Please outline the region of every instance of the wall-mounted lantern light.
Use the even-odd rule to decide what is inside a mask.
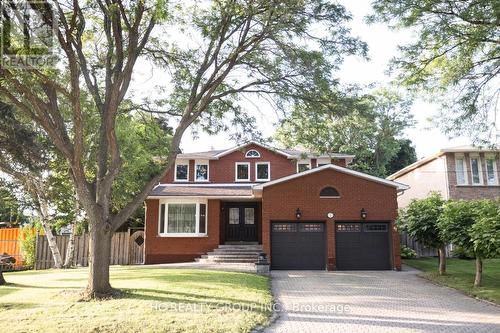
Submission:
[[[301,219],[302,215],[302,213],[300,209],[298,208],[297,208],[295,213],[296,217],[298,220]]]
[[[362,208],[360,213],[361,217],[363,220],[367,218],[367,211],[363,208]]]

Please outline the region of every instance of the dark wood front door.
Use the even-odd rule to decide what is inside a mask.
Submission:
[[[226,204],[225,218],[226,230],[226,241],[257,241],[258,239],[257,235],[258,215],[257,204],[253,203],[243,203],[233,204]]]

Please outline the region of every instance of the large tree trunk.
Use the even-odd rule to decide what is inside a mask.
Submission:
[[[68,268],[72,267],[73,263],[74,249],[75,240],[76,222],[72,223],[72,228],[71,233],[69,237],[68,248],[67,246],[66,256],[64,264],[64,268]]]
[[[84,295],[88,298],[102,298],[110,296],[113,292],[109,278],[109,271],[111,248],[111,244],[112,232],[111,228],[106,228],[107,223],[100,223],[98,224],[92,223],[90,227],[89,252],[89,275],[88,284]]]
[[[475,266],[476,268],[475,277],[474,286],[477,287],[481,286],[482,280],[482,273],[483,265],[482,258],[476,256]]]
[[[442,247],[438,249],[439,257],[439,275],[444,275],[446,272],[446,245],[443,245]]]

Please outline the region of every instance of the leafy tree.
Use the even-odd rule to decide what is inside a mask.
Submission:
[[[410,139],[398,139],[399,149],[396,154],[389,162],[386,168],[388,174],[392,174],[417,161],[417,157],[415,149]]]
[[[443,275],[446,271],[446,240],[440,232],[438,222],[443,210],[444,201],[439,193],[434,192],[424,199],[413,199],[407,207],[400,212],[399,223],[401,228],[407,231],[409,236],[426,246],[438,249],[439,253],[439,274]]]
[[[5,185],[0,182],[0,222],[10,222],[13,224],[19,225],[27,222],[27,217],[22,213],[23,208],[22,207],[13,193],[12,189]]]
[[[32,69],[0,67],[0,97],[15,105],[18,111],[43,130],[60,155],[67,161],[80,203],[88,221],[90,235],[89,258],[89,277],[86,292],[88,297],[106,296],[113,292],[109,280],[109,260],[112,234],[140,207],[151,190],[172,167],[184,132],[193,124],[208,130],[220,129],[218,120],[230,118],[229,114],[242,115],[240,101],[244,95],[269,96],[278,109],[284,110],[292,103],[305,101],[309,104],[327,104],[331,99],[331,87],[335,85],[332,74],[345,54],[365,54],[366,46],[350,36],[345,24],[350,18],[343,6],[321,0],[305,1],[214,1],[201,4],[188,2],[169,7],[161,0],[152,3],[116,0],[111,2],[98,0],[89,2],[42,1],[30,3],[47,24],[53,24],[53,19],[49,7],[54,5],[59,15],[56,34],[59,62],[54,68]],[[134,192],[115,209],[113,203],[120,176],[128,158],[121,149],[123,139],[117,131],[119,114],[131,110],[162,113],[168,124],[176,124],[171,137],[163,138],[168,155],[157,156],[158,171],[143,173],[150,177],[138,192]],[[152,100],[150,95],[139,106],[129,93],[137,61],[146,52],[162,71],[162,81],[168,85],[158,92],[160,99]],[[183,36],[182,42],[167,39],[172,36]]]
[[[439,124],[446,132],[459,135],[469,134],[477,141],[494,142],[498,139],[498,96],[499,92],[498,79],[500,71],[500,30],[499,25],[500,7],[496,1],[485,0],[473,1],[434,0],[424,1],[399,0],[377,0],[372,3],[375,14],[369,19],[390,23],[393,28],[409,28],[417,33],[417,38],[400,47],[401,55],[392,61],[392,69],[399,73],[399,80],[410,89],[419,89],[443,102],[443,119]],[[449,97],[444,98],[443,93]]]
[[[474,286],[480,286],[482,281],[483,259],[486,258],[495,258],[500,256],[500,200],[482,200],[477,208],[477,214],[478,216],[476,222],[470,229],[470,235],[473,246],[473,250],[476,256],[476,272]]]
[[[413,119],[409,112],[410,103],[397,93],[382,89],[367,95],[355,96],[353,90],[347,95],[337,95],[331,103],[320,108],[316,107],[309,107],[303,104],[296,107],[293,112],[281,125],[276,134],[276,139],[288,147],[302,146],[321,154],[327,154],[338,152],[354,154],[355,158],[351,167],[357,170],[384,177],[390,175],[389,164],[400,149],[400,142],[398,138],[404,130],[413,124]]]

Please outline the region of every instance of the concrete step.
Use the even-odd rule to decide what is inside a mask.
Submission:
[[[224,259],[206,258],[196,258],[197,260],[195,261],[202,263],[255,263],[256,261],[256,259],[255,258],[247,259]]]
[[[252,259],[257,260],[258,256],[256,255],[251,254],[249,255],[220,255],[206,254],[208,255],[204,255],[200,256],[203,258],[218,259]]]
[[[222,244],[217,247],[221,249],[226,248],[234,248],[251,249],[249,248],[261,249],[262,247],[262,246],[258,244],[246,245],[236,245]]]
[[[223,250],[223,251],[216,249],[208,254],[227,255],[234,255],[245,254],[243,255],[249,254],[258,256],[260,253],[260,251],[247,251],[229,250]]]

